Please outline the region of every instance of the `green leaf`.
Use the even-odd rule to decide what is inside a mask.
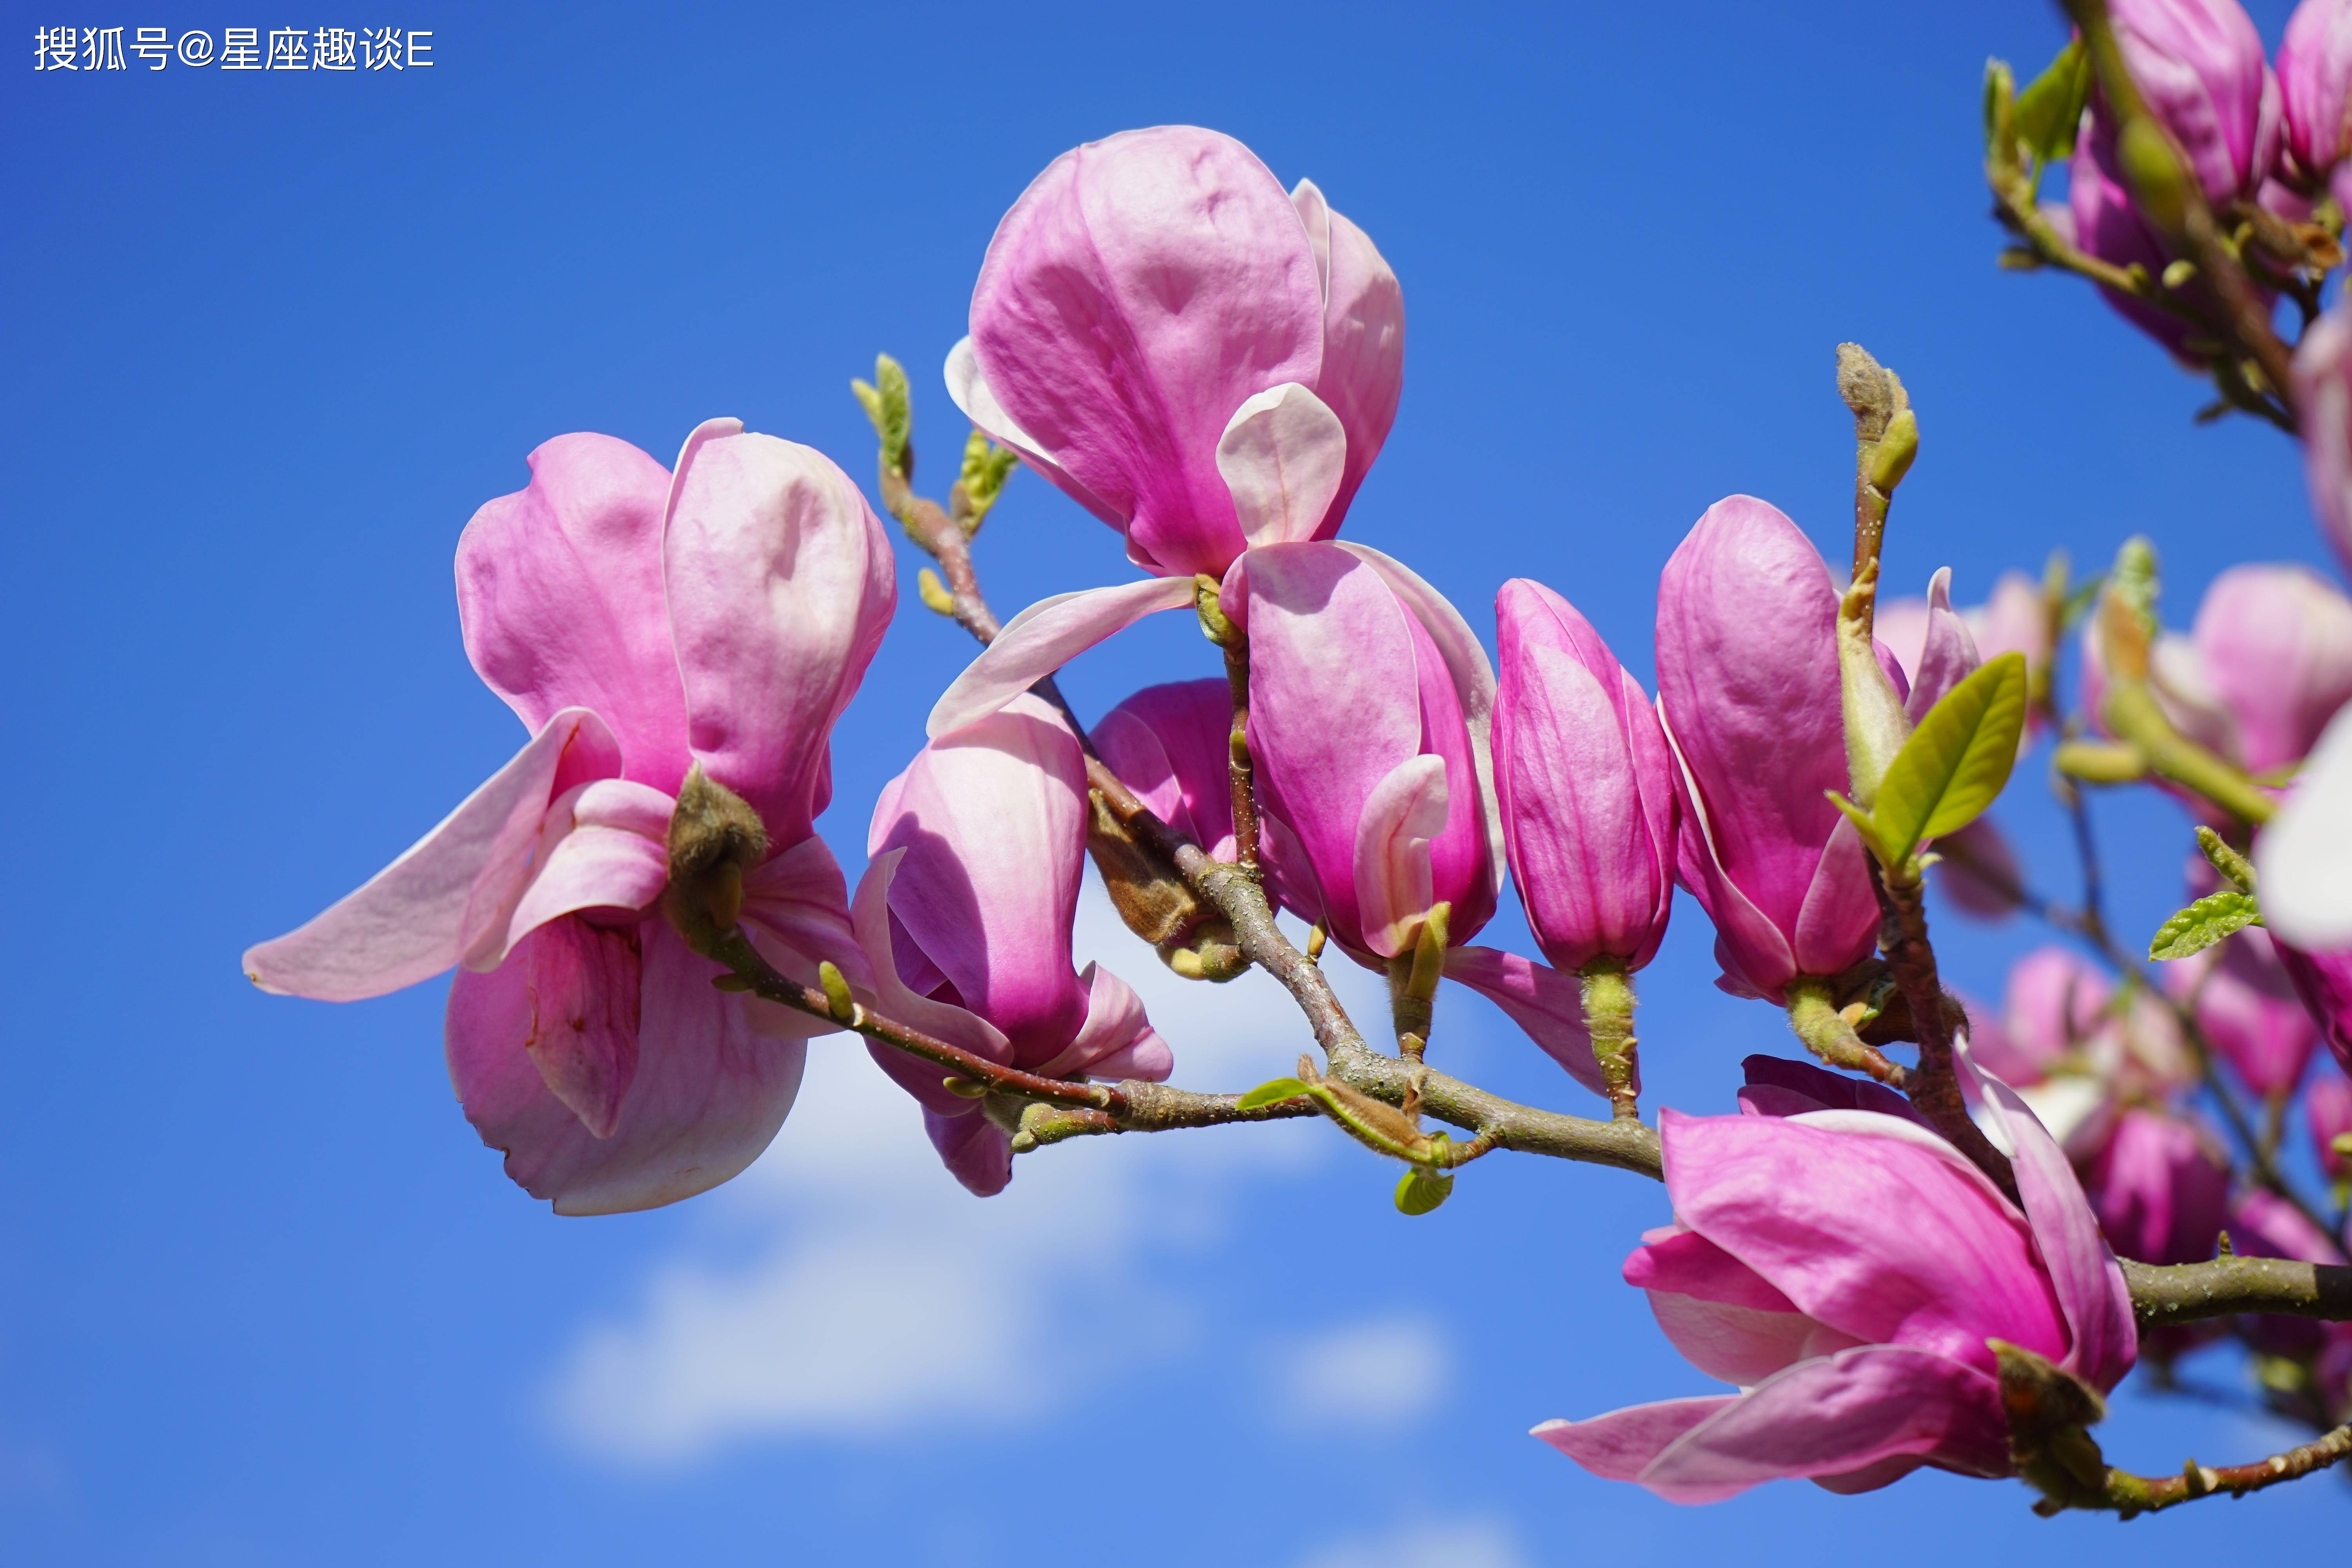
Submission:
[[[1237,1103],[1237,1109],[1245,1110],[1264,1108],[1306,1095],[1309,1092],[1307,1085],[1295,1078],[1280,1078],[1262,1084],[1244,1093]]]
[[[2225,889],[2200,899],[2165,921],[2150,942],[2149,957],[2157,961],[2186,958],[2217,943],[2236,931],[2262,923],[2258,906],[2252,898],[2236,889]]]
[[[1409,1215],[1428,1214],[1444,1203],[1452,1191],[1454,1178],[1451,1173],[1438,1173],[1416,1166],[1408,1170],[1400,1180],[1395,1192],[1394,1200],[1399,1212]]]
[[[2047,163],[2072,153],[2093,79],[2093,67],[2079,37],[2062,50],[2044,72],[2017,94],[2011,117],[2014,133],[2042,163]]]
[[[2013,767],[2025,719],[2028,692],[2026,662],[2021,652],[1999,655],[1958,684],[1928,710],[1889,765],[1871,813],[1883,863],[1891,870],[1904,864],[1922,840],[1949,835],[1971,822],[2000,794]]]
[[[1869,813],[1835,790],[1824,792],[1832,804],[1855,826],[1866,848],[1884,864],[1889,862],[1891,858],[1879,838],[1877,826]]]

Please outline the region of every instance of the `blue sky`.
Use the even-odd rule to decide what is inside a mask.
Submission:
[[[1,733],[8,1107],[0,1144],[0,1559],[71,1564],[757,1563],[784,1555],[944,1565],[1219,1560],[1307,1568],[1526,1568],[1608,1549],[1620,1561],[1812,1562],[1897,1541],[1915,1563],[2065,1561],[2114,1545],[2111,1521],[2034,1520],[2021,1489],[1927,1477],[1859,1500],[1787,1484],[1699,1511],[1600,1484],[1522,1434],[1536,1420],[1700,1391],[1616,1269],[1664,1194],[1612,1172],[1490,1160],[1432,1217],[1399,1217],[1371,1158],[1300,1127],[1071,1145],[1024,1162],[1006,1197],[979,1205],[929,1162],[909,1106],[835,1040],[770,1159],[716,1194],[649,1215],[560,1222],[505,1182],[451,1103],[437,1047],[444,984],[340,1009],[258,995],[236,961],[387,861],[514,749],[520,729],[468,670],[456,636],[450,550],[474,507],[524,482],[523,454],[560,431],[605,430],[667,459],[696,421],[729,413],[870,473],[871,441],[845,385],[887,349],[913,370],[932,479],[961,434],[937,381],[995,218],[1055,153],[1126,126],[1184,120],[1228,130],[1367,227],[1404,280],[1410,342],[1403,410],[1348,531],[1420,566],[1486,631],[1500,581],[1532,574],[1571,596],[1644,678],[1657,569],[1706,503],[1738,489],[1772,499],[1836,552],[1852,470],[1831,350],[1858,338],[1906,376],[1926,436],[1889,539],[1898,584],[1952,563],[1964,602],[2056,543],[2095,563],[2135,530],[2163,549],[2174,622],[2231,559],[2321,559],[2290,447],[2251,422],[2191,429],[2200,390],[2068,280],[1999,273],[1979,163],[1978,80],[1988,52],[2035,66],[2061,39],[2050,7],[1420,5],[481,7],[344,18],[434,29],[436,67],[395,75],[32,74],[37,25],[279,26],[235,7],[9,5],[0,432],[12,484],[0,523]],[[1652,1103],[1726,1110],[1743,1054],[1791,1047],[1776,1016],[1711,991],[1706,921],[1686,900],[1643,992]],[[854,867],[868,801],[919,744],[923,712],[970,649],[913,599],[835,739],[838,805],[822,827]],[[1262,982],[1188,991],[1092,910],[1083,940],[1145,989],[1188,1086],[1236,1089],[1284,1069],[1301,1037]],[[1000,610],[1121,574],[1114,536],[1025,476],[982,535],[982,565]],[[2210,1549],[2252,1527],[2285,1558],[2342,1541],[2347,1493],[2325,1481],[2133,1526],[2133,1545]],[[2276,1428],[2126,1390],[2109,1451],[2146,1470],[2269,1452]],[[2184,828],[2160,803],[2101,800],[2122,928],[2152,927],[2176,896]],[[1578,1091],[1492,1012],[1449,998],[1432,1058],[1512,1094],[1570,1106]],[[1160,623],[1085,658],[1066,683],[1089,715],[1146,681],[1209,672],[1198,636]],[[2000,810],[2040,881],[2068,892],[2072,871],[2034,762]],[[1983,994],[2035,933],[1943,924],[1949,972]]]

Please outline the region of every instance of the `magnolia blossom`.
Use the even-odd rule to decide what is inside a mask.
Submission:
[[[973,292],[970,331],[947,362],[948,390],[971,421],[1123,534],[1135,563],[1164,576],[1222,575],[1243,549],[1269,538],[1325,538],[1334,532],[1391,426],[1402,387],[1403,336],[1402,289],[1370,240],[1305,181],[1287,197],[1265,165],[1234,138],[1195,127],[1165,126],[1121,133],[1062,154],[1035,180],[998,226]],[[1307,451],[1323,502],[1311,516],[1269,519],[1258,493],[1229,488],[1234,463],[1263,468],[1277,445]]]
[[[719,966],[692,952],[656,909],[668,879],[667,837],[678,790],[694,766],[751,804],[765,826],[769,857],[744,876],[743,928],[772,963],[807,982],[826,959],[864,983],[840,871],[811,825],[830,794],[826,740],[879,643],[896,602],[889,544],[855,484],[815,451],[714,419],[688,437],[674,476],[633,446],[600,435],[562,436],[532,452],[530,485],[478,510],[457,549],[457,587],[466,647],[476,668],[533,732],[520,752],[393,866],[298,931],[247,952],[246,972],[263,989],[334,1001],[375,996],[461,965],[449,999],[446,1044],[450,1073],[467,1116],[518,1183],[569,1215],[669,1204],[727,1180],[761,1153],[786,1117],[802,1076],[805,1037],[832,1026],[772,1005],[711,988]]]
[[[2142,988],[2119,1000],[2111,979],[2068,949],[2046,945],[2018,959],[2010,971],[2002,1012],[1997,1021],[1979,1012],[1973,1047],[1983,1068],[2011,1086],[2074,1158],[2088,1162],[2105,1146],[2122,1102],[2133,1100],[2160,1100],[2195,1082],[2197,1071],[2172,1012]]]
[[[1884,1487],[1923,1465],[1983,1478],[2014,1473],[1991,1338],[2026,1348],[2104,1393],[2133,1364],[2137,1343],[2128,1293],[2066,1159],[2017,1098],[1995,1079],[1979,1079],[1987,1133],[2012,1157],[2023,1210],[1935,1132],[1852,1081],[1794,1063],[1778,1063],[1739,1116],[1659,1115],[1665,1177],[1675,1216],[1626,1259],[1624,1279],[1646,1291],[1661,1329],[1692,1364],[1742,1392],[1677,1399],[1536,1427],[1534,1434],[1603,1479],[1632,1480],[1673,1501],[1714,1502],[1772,1479],[1806,1477],[1836,1492]]]
[[[1849,788],[1834,635],[1838,594],[1818,552],[1786,516],[1758,499],[1735,495],[1710,507],[1668,562],[1661,581],[1656,626],[1659,714],[1675,761],[1679,803],[1678,878],[1714,920],[1724,990],[1780,1002],[1792,978],[1836,974],[1874,951],[1879,914],[1859,836],[1826,796]],[[1975,651],[1948,602],[1948,579],[1939,573],[1921,684],[1908,694],[1913,718],[1975,665]]]
[[[2352,147],[2352,4],[2345,0],[2304,0],[2289,19],[2276,59],[2284,116],[2284,142],[2296,179],[2306,188],[2313,188],[2336,173]]]
[[[875,969],[875,990],[884,1015],[1003,1064],[1047,1077],[1164,1079],[1173,1060],[1129,984],[1097,963],[1073,971],[1073,925],[1084,863],[1087,812],[1085,761],[1076,739],[1044,702],[1027,697],[929,743],[879,796],[869,833],[870,865],[857,890],[856,931]],[[973,1100],[947,1091],[940,1066],[879,1043],[870,1046],[875,1059],[921,1103],[930,1140],[955,1177],[980,1196],[1000,1192],[1011,1179],[1011,1138]]]
[[[1215,858],[1231,863],[1239,858],[1233,822],[1231,769],[1232,699],[1227,679],[1213,678],[1143,688],[1112,709],[1089,731],[1089,740],[1114,773],[1162,820],[1199,844]],[[1267,850],[1267,824],[1261,822],[1261,854]]]
[[[2252,1091],[2264,1098],[2291,1096],[2302,1080],[2320,1035],[2268,936],[2261,929],[2246,928],[2215,948],[2166,965],[2165,984],[2171,994],[2193,1004],[2200,1029]]]
[[[2111,0],[2109,11],[2116,43],[2146,104],[2184,153],[2208,200],[2218,206],[2254,193],[2275,164],[2282,132],[2282,106],[2278,80],[2271,73],[2259,33],[2238,0]],[[2105,103],[2095,103],[2094,119],[2105,119]]]
[[[1566,599],[1530,580],[1506,583],[1496,600],[1501,665],[1494,729],[1497,795],[1511,870],[1538,945],[1555,966],[1571,972],[1601,956],[1634,970],[1649,963],[1664,935],[1671,908],[1676,830],[1673,764],[1651,701],[1583,616]]]
[[[2215,1149],[2210,1136],[2182,1119],[2147,1106],[2124,1110],[2104,1148],[2090,1163],[2085,1179],[2092,1206],[2111,1246],[2120,1256],[2155,1264],[2201,1262],[2214,1255],[2216,1239],[2228,1213],[2231,1178],[2229,1163]]]

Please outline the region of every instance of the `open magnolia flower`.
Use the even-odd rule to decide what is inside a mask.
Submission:
[[[2137,1342],[2129,1296],[2067,1160],[2020,1100],[1995,1079],[1981,1080],[1986,1130],[2012,1159],[2023,1210],[1888,1091],[1797,1063],[1751,1058],[1742,1116],[1694,1117],[1664,1110],[1660,1125],[1675,1224],[1649,1234],[1625,1264],[1626,1281],[1646,1290],[1660,1327],[1697,1369],[1740,1386],[1741,1393],[1668,1400],[1580,1421],[1545,1422],[1534,1434],[1602,1478],[1636,1481],[1672,1501],[1711,1502],[1773,1479],[1805,1478],[1840,1493],[1876,1489],[1925,1465],[1981,1478],[2014,1474],[1994,1339],[2028,1350],[2103,1394],[2132,1366]]]
[[[824,959],[866,975],[848,922],[844,878],[812,825],[830,792],[827,738],[879,643],[896,605],[888,542],[854,483],[814,450],[713,419],[689,436],[674,475],[629,444],[594,434],[561,437],[532,452],[530,487],[484,505],[465,531],[457,557],[460,616],[474,667],[534,732],[524,748],[425,837],[374,879],[298,931],[248,951],[245,971],[263,989],[335,1002],[380,995],[460,965],[447,1011],[448,1068],[466,1113],[518,1183],[566,1215],[646,1208],[692,1195],[738,1173],[773,1139],[798,1091],[806,1037],[833,1026],[710,984],[719,967],[691,951],[657,909],[669,879],[668,830],[691,768],[734,792],[759,815],[767,854],[742,874],[744,928],[771,963],[806,981]]]

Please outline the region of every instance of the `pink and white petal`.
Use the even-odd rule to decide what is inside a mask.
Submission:
[[[597,1139],[609,1138],[615,1129],[620,1107],[635,1073],[639,1051],[642,979],[638,931],[633,928],[599,927],[578,919],[558,919],[543,925],[530,955],[528,973],[535,1028],[524,1045],[549,1091]]]
[[[589,909],[645,910],[658,899],[667,881],[667,828],[676,802],[659,790],[624,779],[603,779],[565,793],[547,814],[534,857],[536,871],[504,928],[486,933],[482,943],[465,956],[466,967],[485,971],[496,967],[523,936],[557,917]]]
[[[555,437],[531,452],[529,487],[483,505],[466,527],[457,552],[457,588],[465,644],[475,668],[534,731],[565,708],[589,708],[606,719],[625,755],[624,776],[674,793],[688,763],[685,705],[676,673],[663,582],[662,519],[671,475],[652,457],[625,442],[598,434]]]
[[[1192,605],[1196,591],[1192,579],[1169,577],[1055,595],[1028,606],[1005,626],[994,641],[942,692],[927,721],[927,734],[935,739],[990,714],[1075,657],[1150,615]]]
[[[681,454],[663,542],[667,601],[693,753],[714,779],[742,795],[761,816],[773,842],[793,843],[808,835],[826,773],[826,738],[860,683],[896,607],[895,557],[880,525],[856,483],[815,449],[760,434],[732,434],[706,426]]]
[[[873,991],[873,973],[851,921],[845,878],[826,842],[814,835],[772,856],[745,878],[743,917],[756,939],[773,938],[761,947],[788,949],[813,974],[819,962],[831,962],[841,970],[854,991]]]
[[[1729,1384],[1749,1387],[1800,1362],[1852,1348],[1862,1342],[1798,1312],[1766,1310],[1654,1289],[1646,1293],[1659,1327],[1678,1352],[1698,1370]]]
[[[926,1108],[924,1114],[926,1131],[948,1171],[972,1194],[987,1198],[999,1193],[1011,1182],[1013,1156],[1009,1136],[968,1101],[964,1101],[961,1114],[946,1114]]]
[[[1580,1423],[1554,1419],[1537,1426],[1530,1433],[1597,1476],[1608,1480],[1638,1481],[1643,1472],[1666,1449],[1697,1426],[1719,1415],[1740,1399],[1740,1395],[1717,1395],[1678,1399],[1624,1408]]]
[[[1340,486],[1347,460],[1348,437],[1337,415],[1304,384],[1286,383],[1249,396],[1234,414],[1216,446],[1216,464],[1231,495],[1242,533],[1249,547],[1313,539]]]
[[[2011,1088],[1978,1068],[1963,1040],[1956,1053],[1961,1075],[1974,1085],[1978,1116],[1989,1138],[2010,1156],[2036,1246],[2071,1332],[2072,1347],[2060,1363],[2105,1393],[2117,1383],[2137,1359],[2138,1344],[2129,1290],[2067,1156]]]
[[[567,773],[619,773],[621,754],[602,718],[574,707],[556,713],[521,750],[420,841],[362,886],[293,932],[257,945],[243,955],[247,976],[263,990],[330,1001],[357,1000],[384,994],[452,968],[488,934],[502,931],[526,886],[531,855],[557,783]]]
[[[1445,976],[1470,987],[1499,1007],[1582,1086],[1601,1096],[1607,1094],[1583,1020],[1580,984],[1575,978],[1518,955],[1475,944],[1450,948],[1445,958]]]
[[[1769,1479],[1847,1476],[1898,1456],[1927,1457],[1969,1474],[2007,1474],[2009,1438],[1993,1375],[1939,1355],[1902,1346],[1869,1344],[1799,1363],[1780,1372],[1666,1448],[1636,1479],[1671,1501],[1714,1501]]]
[[[2330,721],[2305,764],[2295,789],[2257,838],[2254,854],[2264,923],[2281,941],[2308,952],[2327,952],[2352,946],[2352,706]]]
[[[1125,520],[1111,507],[1041,452],[1038,443],[1023,429],[1002,406],[980,369],[969,333],[951,348],[944,368],[946,385],[952,402],[970,422],[992,440],[1016,452],[1023,461],[1094,515],[1115,528],[1124,528]]]
[[[1082,1027],[1066,1049],[1033,1070],[1044,1076],[1066,1078],[1079,1076],[1163,1079],[1173,1065],[1168,1048],[1150,1028],[1142,1000],[1125,981],[1098,963],[1090,963],[1078,977],[1087,994],[1087,1009]],[[1137,1066],[1159,1068],[1157,1072],[1134,1070]]]
[[[1787,937],[1725,872],[1709,814],[1661,700],[1653,705],[1671,760],[1677,809],[1675,878],[1700,903],[1717,928],[1716,953],[1724,974],[1717,986],[1730,990],[1729,981],[1743,988],[1733,993],[1778,1002],[1797,964]]]
[[[1325,300],[1323,362],[1314,389],[1339,416],[1348,434],[1348,466],[1342,484],[1320,532],[1326,538],[1336,532],[1363,478],[1377,457],[1392,425],[1402,391],[1404,340],[1402,293],[1394,273],[1362,228],[1329,208],[1320,190],[1304,179],[1292,191],[1292,200],[1308,231]]]
[[[1454,685],[1470,736],[1491,864],[1498,868],[1507,864],[1500,814],[1497,806],[1491,744],[1492,721],[1497,681],[1483,646],[1458,610],[1433,586],[1400,562],[1376,550],[1347,541],[1339,545],[1373,567],[1417,619],[1439,652]]]
[[[1423,753],[1407,759],[1374,785],[1358,819],[1353,860],[1353,874],[1363,940],[1371,952],[1389,958],[1411,948],[1433,900],[1430,841],[1444,828],[1450,804],[1444,759]]]
[[[642,973],[637,1067],[609,1138],[596,1139],[546,1087],[528,1051],[543,1006],[530,987],[532,952],[545,932],[528,937],[505,965],[487,975],[462,972],[451,988],[446,1042],[451,1078],[467,1115],[488,1145],[505,1151],[508,1175],[565,1215],[624,1212],[657,1206],[701,1193],[740,1173],[769,1144],[790,1110],[804,1068],[805,1046],[758,1037],[736,998],[710,986],[720,967],[691,952],[665,922],[648,920],[630,928],[640,942]]]
[[[1676,1223],[1644,1234],[1643,1244],[1627,1256],[1622,1273],[1626,1284],[1654,1293],[1665,1293],[1772,1314],[1793,1315],[1800,1310],[1787,1297],[1751,1268],[1703,1236]]]

